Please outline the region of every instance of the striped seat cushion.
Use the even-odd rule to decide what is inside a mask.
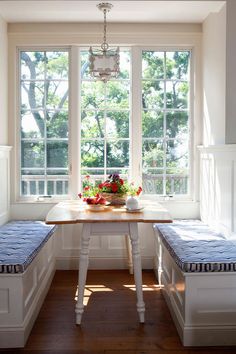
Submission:
[[[198,220],[183,220],[179,221],[176,221],[172,224],[157,224],[153,226],[158,232],[161,239],[178,266],[185,272],[227,272],[236,271],[236,241],[232,239],[228,239],[223,235],[212,230],[205,224]]]
[[[23,273],[32,261],[36,256],[39,251],[50,237],[53,233],[55,229],[55,225],[47,225],[41,221],[12,221],[0,227],[0,273]]]

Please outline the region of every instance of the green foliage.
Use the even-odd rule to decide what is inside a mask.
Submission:
[[[187,193],[188,153],[189,107],[189,66],[190,52],[186,51],[161,52],[155,51],[142,51],[142,119],[144,192],[161,194],[165,192]],[[22,143],[23,154],[22,161],[22,167],[38,167],[51,166],[65,168],[68,164],[68,147],[64,140],[68,138],[68,53],[55,51],[46,52],[38,51],[36,52],[21,52],[21,86],[22,138],[28,140]],[[109,168],[122,170],[127,173],[130,161],[130,147],[129,138],[130,124],[129,120],[130,110],[129,104],[130,100],[129,83],[130,73],[130,55],[128,51],[121,53],[121,71],[118,80],[109,81],[105,86],[102,82],[92,82],[89,72],[88,57],[88,51],[81,51],[81,74],[82,78],[81,93],[81,165],[83,170],[92,169],[96,175],[108,173]],[[29,140],[45,138],[52,140],[47,149],[47,161],[45,161],[44,145]],[[167,168],[168,178],[164,179],[164,175],[158,169]],[[172,181],[172,174],[180,177]],[[47,77],[43,84],[41,80]]]

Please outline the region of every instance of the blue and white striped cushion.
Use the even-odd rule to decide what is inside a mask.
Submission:
[[[236,241],[227,238],[223,235],[212,230],[205,224],[199,220],[182,220],[180,221],[176,221],[172,224],[157,224],[153,226],[159,233],[161,239],[178,266],[185,272],[226,272],[236,271]]]
[[[35,257],[39,251],[47,241],[53,233],[55,229],[55,225],[47,225],[41,221],[12,221],[0,227],[0,273],[23,273]]]

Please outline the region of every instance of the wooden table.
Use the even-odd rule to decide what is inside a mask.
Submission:
[[[141,260],[139,246],[138,223],[168,223],[172,222],[170,215],[162,206],[157,203],[148,203],[148,205],[144,205],[144,209],[138,212],[127,212],[126,207],[108,207],[103,211],[91,211],[85,208],[87,207],[79,201],[69,201],[59,203],[50,210],[46,218],[46,224],[64,224],[83,223],[83,228],[81,238],[81,245],[79,265],[78,294],[78,298],[75,311],[76,313],[76,324],[80,324],[84,309],[83,300],[87,274],[89,246],[90,237],[96,235],[108,235],[117,234],[118,229],[120,234],[128,235],[130,239],[132,248],[132,257],[137,299],[137,310],[139,315],[140,323],[144,322],[145,305],[143,300],[142,285],[142,273]]]

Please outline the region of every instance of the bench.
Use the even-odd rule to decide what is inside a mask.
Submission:
[[[47,225],[43,222],[39,221],[12,221],[0,227],[0,348],[4,348],[23,347],[25,344],[44,299],[46,295],[53,277],[55,268],[54,245],[54,233],[56,229],[54,225]]]
[[[160,285],[181,339],[184,346],[236,345],[236,239],[228,238],[221,234],[216,232],[199,220],[182,220],[169,224],[154,224],[156,248],[154,267]]]

